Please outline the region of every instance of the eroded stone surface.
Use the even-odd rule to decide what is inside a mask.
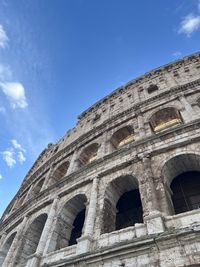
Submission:
[[[75,267],[137,267],[167,267],[200,266],[200,205],[197,194],[191,209],[185,213],[175,214],[172,196],[171,182],[181,173],[193,171],[200,172],[200,54],[197,53],[151,71],[119,88],[95,104],[80,115],[76,127],[69,130],[65,136],[56,144],[51,144],[42,152],[25,178],[18,192],[2,216],[0,223],[0,266],[7,267],[21,266],[32,267],[62,266]],[[117,205],[124,193],[138,189],[142,206],[143,222],[137,220],[137,209],[130,205],[131,210],[126,210],[126,204],[122,204],[122,214],[117,215],[123,219],[134,213],[136,224],[126,221],[128,227],[116,230],[116,223]],[[80,225],[76,220],[78,213],[84,223]],[[73,240],[78,241],[75,245]]]

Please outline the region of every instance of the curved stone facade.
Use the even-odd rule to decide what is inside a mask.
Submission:
[[[20,266],[35,267],[39,266],[98,267],[115,267],[150,266],[155,267],[200,266],[200,123],[200,53],[196,53],[153,70],[119,88],[92,106],[80,115],[76,127],[69,130],[57,144],[51,144],[42,152],[25,178],[18,192],[5,211],[0,222],[0,266],[7,267]]]

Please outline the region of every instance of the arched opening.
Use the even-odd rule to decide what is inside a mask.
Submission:
[[[169,108],[165,108],[156,112],[155,115],[154,113],[150,119],[150,123],[151,127],[154,132],[158,132],[165,129],[182,123],[182,119],[180,113],[176,108],[170,107]]]
[[[82,231],[84,223],[85,217],[85,213],[86,209],[85,208],[79,212],[76,217],[73,223],[73,229],[72,229],[70,238],[69,242],[69,246],[73,245],[77,243],[77,239],[82,236]]]
[[[82,194],[76,196],[66,203],[62,209],[57,219],[56,225],[53,234],[48,251],[49,252],[51,252],[57,250],[76,244],[79,237],[81,237],[85,219],[85,211],[86,207],[85,204],[87,200],[86,196]]]
[[[175,157],[166,162],[162,170],[162,175],[165,180],[165,185],[168,192],[169,200],[168,198],[168,203],[170,207],[171,214],[177,214],[196,209],[200,207],[200,156],[193,154],[183,154]]]
[[[186,172],[179,175],[175,178],[174,179],[171,184],[171,189],[173,193],[172,197],[173,207],[174,205],[175,214],[177,214],[195,209],[200,208],[200,172],[194,171],[189,171],[191,172]]]
[[[55,183],[59,181],[63,178],[64,178],[67,173],[67,171],[69,167],[69,161],[67,161],[63,163],[57,167],[52,176],[53,179],[53,183]]]
[[[13,206],[12,211],[13,211],[19,208],[23,205],[27,195],[28,191],[27,191],[21,195],[16,202],[17,203]]]
[[[41,235],[45,225],[47,218],[47,214],[42,214],[35,219],[28,228],[23,240],[21,250],[20,248],[20,253],[17,259],[16,266],[22,266],[26,263],[29,256],[35,253],[40,240]]]
[[[111,138],[111,143],[115,149],[117,149],[135,140],[135,137],[134,132],[131,126],[127,126],[120,129],[113,134]]]
[[[42,179],[37,183],[35,185],[33,189],[33,196],[36,196],[38,193],[39,195],[39,193],[41,190],[45,180],[44,178]]]
[[[104,203],[102,222],[101,233],[107,233],[124,228],[135,225],[135,223],[143,223],[143,214],[142,205],[139,192],[137,180],[132,176],[127,175],[127,176],[120,177],[111,182],[107,188]]]
[[[148,93],[150,94],[158,90],[158,86],[154,84],[151,84],[147,89]]]
[[[117,207],[116,205],[117,210],[115,227],[116,229],[117,230],[131,226],[132,226],[136,223],[142,223],[143,221],[143,216],[142,205],[140,197],[139,189],[135,189],[124,193],[120,198],[117,203]]]
[[[90,145],[84,149],[83,150],[80,155],[79,159],[80,165],[85,165],[90,163],[96,160],[97,158],[97,154],[99,145],[96,143],[94,143]]]
[[[0,254],[0,265],[1,267],[3,263],[11,246],[16,235],[16,232],[12,234],[8,237],[3,246]]]

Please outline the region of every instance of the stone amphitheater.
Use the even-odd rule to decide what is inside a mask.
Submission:
[[[0,265],[4,267],[22,266],[31,267],[87,267],[167,267],[200,266],[200,54],[199,52],[155,69],[127,83],[96,103],[81,114],[75,128],[71,129],[55,144],[50,144],[40,155],[24,179],[19,190],[5,211],[0,222]]]

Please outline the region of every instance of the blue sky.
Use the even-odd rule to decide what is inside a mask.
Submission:
[[[50,142],[54,142],[64,135],[67,130],[75,126],[77,117],[82,111],[101,98],[124,83],[154,68],[199,50],[200,38],[200,0],[171,0],[167,1],[157,0],[57,0],[18,0],[0,0],[0,141],[0,214],[1,214],[18,189],[25,175],[39,154]]]

